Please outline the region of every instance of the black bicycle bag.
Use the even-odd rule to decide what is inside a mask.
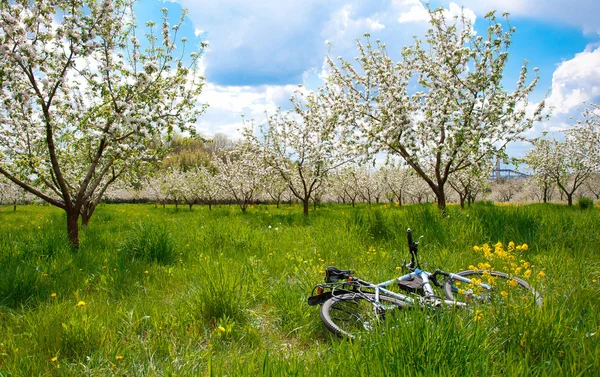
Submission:
[[[423,279],[419,276],[414,276],[412,279],[403,281],[398,281],[398,284],[401,289],[410,293],[415,293],[421,295],[425,294],[424,293],[423,284]]]

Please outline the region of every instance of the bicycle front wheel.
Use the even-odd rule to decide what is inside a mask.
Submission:
[[[474,270],[466,270],[455,274],[470,280],[470,283],[464,282],[451,278],[447,279],[443,286],[443,290],[446,297],[450,300],[469,304],[495,302],[504,303],[516,303],[525,304],[532,303],[541,307],[543,300],[541,294],[538,292],[525,281],[519,278],[510,276],[505,273],[496,271]]]
[[[379,295],[379,305],[375,301],[375,294],[369,293],[355,292],[357,293],[346,293],[330,298],[322,305],[320,315],[327,329],[336,335],[342,337],[353,338],[361,332],[371,331],[375,326],[384,321],[386,313],[401,308],[408,304],[400,300],[392,297]]]

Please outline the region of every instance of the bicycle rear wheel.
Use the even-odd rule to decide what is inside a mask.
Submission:
[[[385,313],[390,311],[399,309],[408,304],[393,297],[379,295],[380,307],[375,302],[375,294],[371,293],[355,292],[357,293],[346,293],[330,298],[322,305],[320,315],[327,329],[336,335],[342,337],[353,338],[361,332],[370,331],[378,324],[385,320]]]
[[[542,306],[543,300],[541,294],[538,292],[525,281],[516,277],[512,277],[505,273],[496,271],[474,270],[466,270],[455,274],[471,280],[471,283],[466,283],[451,278],[447,279],[443,286],[443,290],[446,297],[450,300],[469,304],[494,302],[505,303],[534,304],[538,306]],[[477,285],[481,283],[488,285],[490,289]]]

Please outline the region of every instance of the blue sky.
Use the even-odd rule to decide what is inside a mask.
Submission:
[[[398,56],[401,47],[411,43],[413,35],[423,35],[429,25],[423,17],[424,7],[420,0],[215,0],[208,2],[189,0],[166,2],[159,0],[141,0],[135,11],[140,25],[149,19],[160,22],[160,8],[168,7],[175,23],[183,6],[189,10],[189,16],[180,34],[196,44],[205,39],[209,44],[201,63],[207,82],[202,98],[210,107],[198,122],[198,131],[207,136],[222,132],[236,139],[243,116],[263,121],[265,111],[272,113],[278,106],[287,107],[289,98],[299,83],[313,89],[320,85],[324,59],[328,52],[327,42],[331,44],[330,57],[342,56],[349,61],[357,55],[355,40],[367,32],[386,43],[391,57]],[[510,12],[511,24],[517,28],[505,76],[506,88],[514,86],[523,60],[529,61],[530,67],[539,67],[541,80],[530,101],[540,101],[548,94],[547,102],[555,108],[551,120],[536,125],[527,136],[537,136],[543,131],[556,132],[569,126],[571,116],[576,116],[584,101],[600,101],[600,9],[599,0],[461,0],[453,1],[430,1],[433,7],[442,6],[452,12],[458,12],[462,6],[476,18],[475,28],[483,31],[487,25],[483,17],[490,9]],[[514,144],[509,147],[509,154],[520,157],[529,146],[525,144]]]

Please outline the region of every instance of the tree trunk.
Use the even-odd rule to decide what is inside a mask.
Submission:
[[[403,205],[402,194],[400,191],[399,194],[397,196],[398,201],[398,205],[401,207]]]
[[[438,208],[441,212],[444,217],[446,213],[446,200],[444,190],[440,189],[436,191],[435,192]]]
[[[352,206],[354,209],[355,205],[355,199],[352,199]]]
[[[280,198],[278,198],[276,204],[276,208],[278,208],[279,210],[280,206],[280,202],[281,202]]]
[[[460,205],[461,209],[465,210],[465,196],[461,195],[459,195],[460,201]]]
[[[15,200],[13,203],[13,211],[16,211],[17,207],[17,203]]]
[[[81,213],[82,225],[83,227],[87,227],[88,224],[90,220],[93,210],[90,211],[92,212],[88,212],[88,208],[87,208],[84,206]]]
[[[566,194],[568,203],[568,205],[570,208],[573,204],[573,195],[572,193],[570,194]]]
[[[163,209],[165,209],[165,202],[163,199],[162,204]]]
[[[178,200],[174,200],[175,204],[175,208],[178,209]]]
[[[71,210],[67,209],[66,211],[67,215],[67,225],[68,237],[72,247],[78,249],[79,247],[79,231],[78,227],[79,211],[72,209]]]
[[[309,199],[307,198],[303,200],[303,210],[304,216],[308,216],[309,212]]]
[[[209,210],[210,211],[212,211],[212,202],[210,201],[208,202]]]
[[[317,206],[317,201],[315,200],[313,200],[313,210],[315,210],[316,212]]]
[[[190,211],[192,211],[192,208],[194,203],[193,202],[188,204],[189,206]]]

